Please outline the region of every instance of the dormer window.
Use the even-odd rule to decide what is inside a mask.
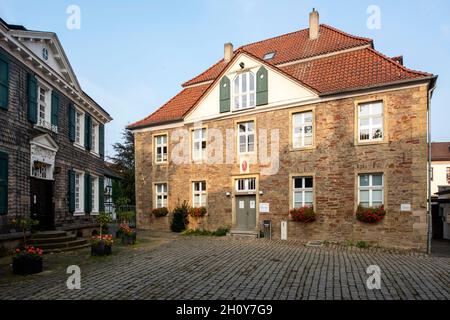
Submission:
[[[234,110],[240,110],[255,107],[256,103],[256,86],[255,75],[251,72],[246,72],[238,75],[234,80],[233,92],[234,96]]]

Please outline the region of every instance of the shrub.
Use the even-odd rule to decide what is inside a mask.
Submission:
[[[200,217],[204,217],[206,215],[207,211],[206,207],[195,207],[197,208],[192,207],[190,208],[189,209],[189,215],[192,217],[196,217],[196,218]]]
[[[219,228],[215,231],[211,231],[203,229],[199,230],[188,229],[183,231],[182,234],[182,235],[189,236],[212,236],[219,237],[226,236],[229,230],[229,228],[227,227],[221,227],[223,228]]]
[[[226,236],[230,229],[229,227],[221,227],[223,228],[219,228],[215,231],[214,232],[214,236],[221,237]]]
[[[152,210],[152,214],[156,217],[158,218],[159,217],[164,217],[168,215],[168,209],[164,207],[162,208],[156,208]]]
[[[360,206],[359,205],[356,214],[356,216],[357,220],[358,220],[365,223],[376,223],[380,221],[385,217],[386,213],[384,206],[379,207],[375,208],[367,208]]]
[[[101,212],[97,217],[96,215],[96,222],[99,223],[100,227],[100,236],[102,236],[103,232],[105,229],[106,225],[112,221],[112,218],[110,214],[105,212]]]
[[[177,205],[173,212],[173,216],[171,224],[171,230],[178,233],[181,232],[186,229],[186,227],[188,224],[188,215],[189,207],[188,203],[185,201],[181,204]]]
[[[292,220],[295,221],[299,222],[308,223],[312,222],[316,220],[316,214],[314,211],[313,207],[309,207],[305,206],[300,208],[295,208],[289,211]]]
[[[367,242],[360,240],[361,241],[357,241],[356,246],[358,248],[369,248],[369,244]]]

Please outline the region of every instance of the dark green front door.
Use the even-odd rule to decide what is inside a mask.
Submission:
[[[241,230],[254,230],[256,226],[256,196],[252,195],[248,196],[247,195],[243,196],[236,196],[236,218],[237,228]]]

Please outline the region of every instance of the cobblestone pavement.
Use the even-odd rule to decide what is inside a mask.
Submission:
[[[189,237],[172,239],[152,249],[130,250],[123,251],[112,259],[100,260],[82,267],[81,290],[67,290],[65,271],[28,277],[24,280],[11,282],[0,281],[0,299],[450,299],[450,259],[416,254],[402,254],[333,247],[312,248],[292,242],[219,238]],[[378,265],[381,269],[381,290],[369,290],[366,286],[368,265]]]

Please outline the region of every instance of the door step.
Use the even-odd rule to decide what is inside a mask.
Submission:
[[[256,231],[238,230],[231,230],[230,232],[230,236],[234,238],[258,238],[259,233]]]
[[[78,238],[74,235],[63,231],[50,231],[46,232],[41,232],[34,234],[32,238],[29,241],[29,245],[40,248],[44,250],[44,254],[49,253],[61,252],[66,251],[70,251],[87,247],[90,245],[86,239],[82,238]]]

